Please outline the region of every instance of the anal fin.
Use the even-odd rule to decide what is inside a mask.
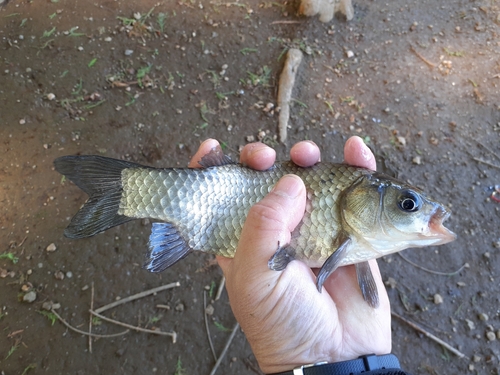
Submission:
[[[322,291],[322,287],[327,278],[337,269],[339,264],[341,260],[345,257],[347,249],[351,243],[351,239],[346,236],[342,236],[340,245],[338,247],[329,257],[325,262],[321,268],[317,276],[316,283],[317,288],[320,293]]]
[[[174,264],[189,254],[191,250],[185,240],[180,234],[175,226],[170,223],[153,223],[152,230],[149,240],[149,250],[144,268],[152,272],[161,272]]]
[[[363,262],[355,265],[356,269],[357,277],[359,286],[364,299],[371,307],[376,308],[379,306],[379,299],[377,286],[372,273],[368,262]]]

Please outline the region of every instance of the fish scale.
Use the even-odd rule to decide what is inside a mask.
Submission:
[[[308,203],[304,217],[296,232],[292,236],[291,246],[306,259],[314,263],[323,261],[333,252],[332,243],[339,229],[338,211],[334,204],[343,190],[361,176],[371,172],[367,170],[340,165],[333,170],[330,164],[319,164],[311,168],[301,168],[289,162],[275,164],[271,170],[261,172],[242,168],[238,165],[232,164],[206,169],[164,169],[136,168],[124,169],[122,173],[123,194],[120,205],[120,213],[129,217],[154,219],[174,223],[183,237],[187,240],[191,249],[233,257],[246,216],[251,206],[266,196],[279,179],[286,174],[294,173],[303,179],[308,193]]]

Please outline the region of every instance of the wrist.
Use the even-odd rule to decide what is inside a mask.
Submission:
[[[365,373],[369,371],[373,371],[385,369],[391,369],[396,370],[400,369],[400,364],[398,358],[392,354],[388,354],[379,356],[372,354],[370,355],[365,355],[353,360],[332,363],[322,362],[314,364],[300,366],[288,371],[271,374],[269,375],[355,375]]]

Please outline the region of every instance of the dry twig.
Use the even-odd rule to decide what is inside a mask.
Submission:
[[[204,313],[204,319],[206,331],[209,343],[209,345],[213,355],[215,361],[217,361],[217,357],[213,344],[210,333],[208,322],[207,314],[206,310],[207,308],[206,297],[206,293],[205,289],[203,293],[204,303],[204,310],[203,315]]]
[[[438,65],[434,63],[433,63],[428,60],[423,56],[411,45],[410,44],[410,48],[412,52],[413,52],[423,61],[429,66],[432,68],[436,67]]]
[[[479,158],[473,157],[474,160],[480,163],[482,163],[491,167],[498,169],[500,169],[500,166],[494,164],[490,162],[483,160]]]
[[[409,259],[404,256],[403,256],[401,252],[397,253],[407,262],[416,267],[422,270],[433,274],[445,276],[452,276],[459,273],[460,272],[465,268],[467,264],[462,265],[459,269],[453,272],[449,273],[442,272],[438,271],[434,271],[426,268],[415,263]]]
[[[299,49],[292,48],[287,52],[287,56],[284,67],[279,80],[278,97],[277,103],[280,109],[278,121],[279,125],[279,132],[280,140],[283,144],[287,137],[287,131],[290,114],[290,105],[293,88],[295,83],[295,79],[298,69],[303,57],[302,51]]]
[[[465,357],[465,355],[442,340],[427,331],[415,324],[403,317],[393,312],[391,312],[392,315],[397,318],[404,322],[416,330],[420,332],[432,340],[438,343],[447,349],[454,354],[461,358]]]
[[[65,320],[53,309],[49,310],[62,322],[66,327],[75,332],[92,337],[101,338],[111,338],[123,335],[129,332],[129,330],[128,329],[120,333],[114,334],[100,335],[102,334],[95,334],[88,332],[82,331],[72,326]]]
[[[225,284],[225,280],[226,282],[225,276],[222,276],[221,282],[220,283],[215,297],[215,301],[219,300],[221,296],[223,289],[224,291]]]
[[[216,372],[230,345],[236,333],[239,328],[239,323],[236,323],[228,340],[222,352],[212,370],[210,374],[210,375],[214,375]]]
[[[166,332],[158,330],[151,330],[132,325],[119,321],[109,318],[100,314],[95,311],[91,310],[88,311],[92,314],[96,316],[105,321],[118,325],[137,331],[141,332],[154,334],[172,337],[173,343],[176,343],[177,336],[176,332]]]
[[[92,280],[91,287],[91,298],[90,309],[93,310],[94,306],[94,283]],[[92,333],[92,329],[93,319],[92,314],[89,314],[89,333]],[[89,336],[88,339],[89,353],[92,353],[92,336]]]
[[[168,289],[180,286],[180,282],[176,282],[158,287],[145,291],[136,294],[119,300],[109,304],[101,307],[93,311],[98,314],[103,312],[112,308],[128,302],[148,296],[148,295],[152,294]]]

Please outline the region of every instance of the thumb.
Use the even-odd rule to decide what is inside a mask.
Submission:
[[[264,198],[250,209],[243,227],[235,257],[231,265],[232,271],[243,272],[252,279],[264,273],[271,273],[277,277],[280,273],[269,270],[267,262],[276,251],[279,243],[282,246],[290,242],[290,235],[301,220],[304,214],[306,199],[306,190],[303,182],[297,175],[286,175],[280,179],[271,192]],[[225,274],[230,262],[222,262],[221,266]]]

